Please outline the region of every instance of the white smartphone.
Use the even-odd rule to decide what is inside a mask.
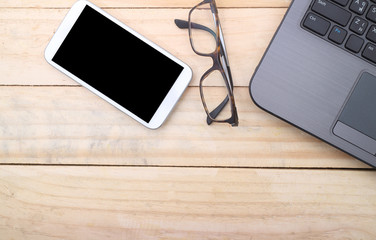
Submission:
[[[188,85],[192,77],[192,71],[186,64],[93,4],[84,0],[80,0],[75,3],[68,13],[52,38],[45,51],[45,58],[53,66],[137,121],[151,129],[159,128],[167,117]]]

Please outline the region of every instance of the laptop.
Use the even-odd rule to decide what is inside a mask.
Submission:
[[[353,156],[370,165],[376,167],[376,0],[293,0],[283,20],[265,53],[252,78],[249,87],[252,99],[257,106]]]

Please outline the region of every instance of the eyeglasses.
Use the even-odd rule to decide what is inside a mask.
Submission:
[[[181,29],[188,29],[190,42],[192,48],[195,53],[201,56],[207,57],[211,57],[213,61],[213,65],[201,77],[199,86],[201,99],[207,116],[207,124],[209,125],[214,122],[223,123],[228,123],[233,126],[238,126],[238,116],[233,91],[233,83],[226,49],[215,0],[204,0],[190,10],[189,14],[188,21],[175,19],[175,24]],[[230,106],[227,105],[230,101]]]

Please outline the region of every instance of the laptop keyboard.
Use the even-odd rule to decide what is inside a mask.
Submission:
[[[376,65],[376,0],[313,0],[304,18],[303,18],[301,26],[305,29],[324,39],[357,56],[367,60]]]

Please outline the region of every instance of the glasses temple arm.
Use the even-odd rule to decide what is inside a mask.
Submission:
[[[209,32],[215,38],[217,37],[216,33],[214,31],[207,27],[200,24],[195,23],[191,22],[191,28],[196,29],[204,30],[205,31]],[[174,20],[174,21],[177,27],[179,27],[181,29],[187,29],[189,28],[189,24],[188,21],[177,19]]]
[[[222,103],[217,106],[211,113],[210,111],[210,116],[214,119],[216,118],[226,105],[228,103],[229,99],[229,98],[227,95],[226,97],[222,102]],[[209,125],[213,122],[209,117],[208,115],[207,120],[207,124]]]

